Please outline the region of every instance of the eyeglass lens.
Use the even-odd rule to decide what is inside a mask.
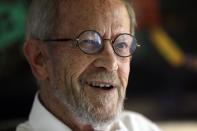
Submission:
[[[82,33],[81,33],[79,37],[77,38],[79,39],[78,44],[80,49],[84,52],[88,54],[92,54],[96,53],[100,51],[102,47],[102,40],[100,36],[97,32],[91,31],[86,31]]]

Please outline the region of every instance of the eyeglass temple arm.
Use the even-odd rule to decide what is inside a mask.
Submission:
[[[45,39],[42,41],[49,42],[59,42],[70,41],[74,41],[78,39],[72,39],[62,38],[60,39]]]

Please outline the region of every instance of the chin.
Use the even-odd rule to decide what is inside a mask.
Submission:
[[[123,103],[119,103],[117,107],[115,109],[107,110],[106,111],[101,109],[96,110],[98,111],[92,112],[92,114],[90,118],[89,116],[90,120],[89,118],[88,122],[89,123],[93,126],[95,130],[103,130],[118,118],[123,108]]]
[[[86,114],[85,112],[86,116],[87,117],[85,117],[88,123],[90,123],[90,124],[95,126],[96,127],[108,125],[119,117],[119,115],[123,108],[123,102],[122,100],[120,101],[112,101],[114,102],[110,101],[113,103],[109,103],[111,102],[109,101],[103,105],[101,103],[101,105],[94,103],[94,104],[89,103],[86,109],[87,109]]]

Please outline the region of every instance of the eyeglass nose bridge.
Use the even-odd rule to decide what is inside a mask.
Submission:
[[[103,43],[105,41],[110,41],[108,42],[113,43],[113,40],[111,39],[103,39]]]
[[[112,45],[111,45],[113,50],[116,55],[121,56],[118,54],[117,53],[114,48],[113,45],[114,41],[116,40],[110,39],[105,39],[107,38],[103,39],[103,43],[104,41],[109,41],[111,43],[109,44],[113,44]],[[103,44],[103,49],[104,47],[104,43]]]

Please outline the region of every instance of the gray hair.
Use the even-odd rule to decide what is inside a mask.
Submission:
[[[27,18],[26,31],[26,39],[35,38],[39,38],[41,39],[46,38],[50,38],[50,36],[54,34],[56,30],[59,18],[59,5],[61,1],[62,0],[32,0],[31,6],[30,7],[29,14]],[[123,0],[126,7],[127,8],[131,23],[131,32],[133,36],[134,34],[134,32],[136,24],[135,14],[133,8],[132,8],[130,3],[126,0]]]
[[[130,22],[130,29],[131,27],[130,31],[131,29],[131,34],[134,35],[135,35],[135,28],[137,25],[135,14],[134,10],[131,4],[130,2],[129,4],[129,0],[123,0],[124,3],[126,8],[127,8],[128,14],[129,14]]]
[[[26,29],[26,39],[35,38],[46,38],[51,36],[55,30],[56,24],[57,23],[59,8],[58,10],[59,3],[58,5],[59,0],[32,0],[31,7],[30,5],[29,13],[27,18]]]

